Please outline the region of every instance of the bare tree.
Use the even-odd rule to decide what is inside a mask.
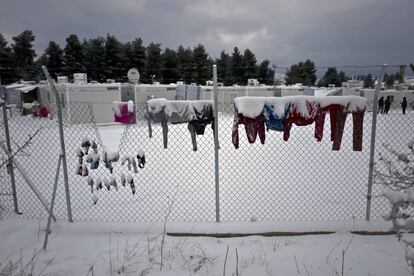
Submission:
[[[385,154],[380,154],[380,158],[378,163],[374,170],[377,181],[393,191],[406,191],[410,188],[414,187],[414,139],[408,143],[409,152],[404,153],[400,153],[386,145],[384,145],[386,150]]]
[[[0,164],[0,168],[9,163],[9,159],[12,158],[13,158],[30,145],[34,137],[40,132],[42,128],[38,128],[33,134],[29,135],[27,140],[21,145],[17,146],[17,149],[1,163]],[[4,143],[4,141],[0,141],[2,143]]]
[[[375,174],[380,183],[384,185],[387,189],[383,194],[389,201],[391,205],[391,211],[383,217],[388,221],[392,221],[393,227],[397,234],[398,240],[402,241],[405,252],[406,262],[411,269],[411,273],[414,275],[414,241],[407,240],[403,235],[405,232],[414,230],[414,219],[411,218],[414,208],[414,139],[408,143],[408,152],[404,153],[400,153],[385,144],[386,153],[380,155],[380,161],[375,168]]]

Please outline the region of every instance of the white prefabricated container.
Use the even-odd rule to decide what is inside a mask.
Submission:
[[[70,84],[66,85],[65,98],[64,100],[67,111],[68,117],[71,123],[90,123],[90,113],[89,115],[87,106],[91,106],[93,112],[95,123],[113,123],[114,119],[112,107],[114,101],[121,101],[121,85],[117,83],[115,84],[88,84],[84,85]]]
[[[85,73],[76,73],[73,75],[74,79],[74,84],[79,85],[83,85],[87,84],[87,74]]]
[[[136,84],[138,85],[134,85],[135,97],[135,102],[141,104],[146,103],[148,99],[157,98],[165,98],[169,100],[175,100],[177,95],[176,90],[177,86],[176,84],[164,85],[156,85],[140,84]]]
[[[57,84],[62,84],[70,82],[68,81],[68,77],[66,76],[58,76],[57,79]]]
[[[192,85],[177,85],[176,90],[176,100],[200,100],[200,86]]]
[[[255,87],[247,86],[218,86],[218,100],[220,104],[233,104],[236,97],[249,96],[271,97],[275,96],[275,90],[273,86],[259,86]],[[214,100],[214,88],[210,86],[201,86],[200,91],[200,100]]]

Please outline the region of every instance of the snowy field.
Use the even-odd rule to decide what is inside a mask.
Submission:
[[[252,236],[233,238],[191,237],[174,237],[167,235],[163,238],[162,224],[127,224],[76,222],[72,224],[61,222],[54,224],[46,253],[42,249],[45,221],[14,219],[0,221],[0,235],[2,239],[0,246],[0,273],[6,271],[10,264],[15,267],[14,271],[4,275],[16,275],[23,270],[26,275],[33,270],[33,275],[181,275],[355,275],[397,276],[411,275],[405,262],[403,248],[394,235],[376,236],[357,235],[344,230],[333,234],[274,237]],[[240,232],[247,228],[245,224],[230,224],[226,226],[229,230],[236,229]],[[168,225],[167,232],[175,229],[191,228],[182,225]],[[199,229],[206,228],[214,229],[214,224],[197,223]],[[375,229],[379,227],[371,225]]]
[[[331,152],[329,121],[325,123],[324,140],[318,144],[313,138],[313,127],[294,127],[288,142],[284,142],[280,133],[267,133],[265,145],[247,143],[243,127],[239,130],[241,139],[240,149],[235,150],[231,142],[232,114],[220,115],[220,199],[221,223],[215,223],[213,135],[211,129],[206,129],[206,135],[198,137],[198,152],[192,152],[191,140],[186,125],[169,125],[169,149],[163,149],[160,126],[154,126],[153,138],[148,139],[148,131],[145,121],[126,128],[122,126],[65,125],[72,209],[74,224],[66,223],[66,207],[62,177],[60,177],[55,213],[60,220],[53,224],[47,251],[42,251],[45,225],[45,212],[20,175],[16,172],[20,218],[13,215],[8,174],[1,169],[1,199],[7,210],[6,217],[0,221],[0,275],[116,275],[402,275],[411,275],[405,261],[403,246],[394,235],[358,235],[357,231],[388,232],[392,224],[381,220],[381,215],[390,209],[381,195],[381,186],[375,184],[372,214],[374,222],[364,222],[368,169],[371,113],[367,113],[364,122],[364,143],[362,152],[352,152],[352,120],[347,120],[341,151]],[[119,150],[122,156],[134,154],[141,148],[145,151],[147,159],[146,167],[134,174],[117,162],[114,166],[114,176],[119,179],[121,173],[132,174],[138,191],[133,195],[129,186],[94,191],[98,198],[97,204],[93,206],[90,189],[85,178],[75,174],[77,161],[76,150],[84,136],[97,140],[100,150],[114,151]],[[38,128],[42,129],[30,145],[16,157],[46,198],[50,199],[59,150],[57,127],[53,121],[16,116],[10,121],[14,146],[19,145]],[[414,111],[403,117],[397,110],[378,118],[377,153],[383,152],[382,143],[388,143],[399,152],[404,151],[408,140],[414,138]],[[226,238],[183,236],[172,236],[177,233],[226,235],[230,233],[249,236]],[[111,174],[102,166],[90,173],[93,178],[109,178]],[[320,235],[282,236],[263,236],[250,234],[283,235],[302,232],[325,232]]]
[[[169,221],[215,221],[214,158],[213,132],[208,126],[204,136],[197,136],[198,152],[192,150],[190,135],[186,125],[169,125],[169,138],[168,149],[163,148],[161,128],[154,125],[153,138],[149,139],[146,122],[140,121],[135,125],[126,128],[120,125],[94,127],[90,125],[66,125],[65,130],[72,211],[75,220],[89,221],[150,222],[162,221],[170,208]],[[302,127],[293,127],[289,141],[284,143],[281,133],[267,132],[265,145],[247,143],[243,126],[239,128],[241,143],[239,149],[235,149],[231,142],[232,117],[232,106],[227,106],[228,113],[222,113],[219,118],[220,158],[220,213],[222,221],[306,221],[364,219],[365,215],[372,113],[367,113],[364,120],[364,143],[362,152],[352,152],[352,119],[348,117],[340,152],[331,151],[329,117],[325,125],[323,142],[317,142],[313,137],[314,126]],[[17,158],[47,199],[51,198],[52,187],[60,148],[56,125],[53,121],[14,116],[11,123],[11,131],[14,143],[21,144],[25,137],[40,127],[42,128],[29,147]],[[99,143],[99,152],[120,150],[121,157],[135,155],[140,148],[145,151],[147,162],[145,168],[133,173],[119,163],[114,164],[114,176],[118,183],[118,190],[94,190],[99,202],[93,206],[91,192],[85,177],[75,175],[78,159],[75,153],[83,137],[94,139]],[[382,143],[388,143],[398,151],[403,151],[408,140],[414,137],[414,112],[410,111],[405,117],[397,110],[393,110],[390,114],[378,116],[376,152],[383,152]],[[25,217],[35,218],[47,214],[17,172],[17,189],[19,208]],[[378,220],[388,209],[388,204],[381,196],[381,186],[374,185],[372,218]],[[57,217],[66,219],[66,204],[61,173],[55,209]],[[137,192],[133,195],[129,187],[119,185],[121,173],[133,176]],[[93,179],[109,179],[110,173],[102,164],[98,170],[89,170]],[[7,176],[3,170],[2,189],[11,192]],[[11,196],[5,197],[7,210],[12,210]],[[89,116],[85,110],[80,109],[79,116]]]

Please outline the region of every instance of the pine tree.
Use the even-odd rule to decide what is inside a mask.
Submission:
[[[47,66],[48,62],[48,56],[44,53],[35,61],[34,66],[34,74],[32,78],[37,81],[44,80],[45,78],[44,72],[43,71],[42,66]],[[50,73],[49,69],[48,67],[48,70]],[[54,77],[53,75],[52,77]]]
[[[287,71],[285,80],[287,85],[292,85],[298,83],[303,83],[305,79],[304,80],[305,74],[304,69],[303,62],[300,62],[300,63],[292,65],[288,71]]]
[[[151,42],[148,46],[146,50],[147,58],[147,76],[150,80],[154,79],[155,80],[159,80],[161,77],[161,44],[157,43],[153,43]]]
[[[195,67],[195,79],[196,83],[204,85],[207,80],[211,79],[211,62],[207,53],[203,45],[202,44],[198,44],[193,50],[194,63]]]
[[[291,85],[297,83],[301,83],[304,85],[311,86],[315,85],[316,79],[316,74],[315,63],[308,59],[304,62],[300,62],[291,66],[286,75],[286,84]]]
[[[63,68],[66,75],[72,80],[74,73],[80,73],[86,71],[85,65],[84,50],[76,34],[70,34],[66,39],[66,45],[64,49],[63,64]]]
[[[54,41],[50,41],[48,46],[45,51],[45,54],[47,58],[47,62],[46,66],[47,66],[49,72],[53,78],[56,78],[58,74],[62,73],[63,67],[63,51],[59,45],[55,42]]]
[[[320,83],[318,83],[318,86],[322,86],[326,87],[331,84],[335,85],[335,87],[340,87],[342,83],[341,80],[341,76],[339,76],[339,75],[336,68],[334,67],[329,67],[320,81]]]
[[[394,75],[394,78],[396,82],[397,80],[400,84],[404,83],[404,77],[400,72],[396,72]]]
[[[231,60],[232,61],[231,65],[233,82],[234,84],[245,85],[247,83],[243,82],[244,74],[243,61],[243,57],[237,47],[234,47]]]
[[[97,38],[91,39],[83,42],[83,47],[85,51],[85,65],[89,79],[92,81],[104,82],[106,80],[105,67],[106,62],[105,61],[105,40],[102,36]]]
[[[314,62],[310,61],[312,60],[307,59],[303,64],[304,70],[303,68],[304,73],[304,77],[303,84],[309,86],[314,86],[316,81],[316,70]]]
[[[370,73],[365,77],[364,82],[364,86],[362,87],[367,88],[373,88],[374,86],[374,81],[371,74]]]
[[[194,58],[192,50],[189,48],[184,48],[181,44],[178,48],[177,53],[177,58],[179,77],[181,79],[186,83],[188,84],[194,81]]]
[[[128,53],[127,54],[128,64],[128,68],[137,68],[140,73],[141,78],[140,82],[148,82],[148,80],[146,77],[146,49],[144,45],[143,47],[143,41],[140,39],[142,38],[138,38],[133,40],[130,44],[130,48]]]
[[[105,41],[105,74],[107,78],[112,78],[118,80],[122,80],[122,78],[126,76],[127,72],[127,68],[123,68],[122,59],[122,44],[117,40],[115,36],[108,34]]]
[[[345,82],[349,80],[350,79],[346,76],[345,72],[344,72],[341,70],[338,75],[338,86],[341,87],[343,82]]]
[[[216,60],[218,80],[219,82],[223,82],[223,84],[227,86],[232,84],[232,79],[231,62],[231,58],[229,54],[227,54],[223,49],[218,60],[217,58]]]
[[[34,76],[34,59],[36,56],[35,52],[33,48],[33,44],[35,37],[31,30],[25,30],[20,34],[14,37],[13,36],[14,43],[12,46],[13,53],[15,60],[15,64],[17,68],[17,75],[21,78],[27,80]]]
[[[274,80],[274,76],[275,72],[274,71],[270,66],[270,61],[266,60],[263,60],[258,67],[258,79],[260,83],[263,83],[267,85],[273,85]]]
[[[242,62],[244,70],[244,74],[243,76],[242,83],[243,83],[247,84],[247,80],[250,79],[257,79],[257,64],[256,66],[257,60],[254,54],[251,50],[247,49],[245,49],[243,56],[243,60]]]
[[[177,54],[174,49],[166,48],[162,54],[161,56],[162,62],[162,78],[164,83],[173,83],[177,82],[178,78],[177,59]]]
[[[384,79],[385,87],[389,89],[393,87],[395,80],[395,76],[393,74],[387,75],[389,74],[384,74],[384,78],[382,79]]]
[[[12,83],[18,80],[15,75],[15,65],[14,63],[12,49],[9,47],[7,42],[3,35],[0,32],[0,78],[1,82],[0,84],[7,84]]]

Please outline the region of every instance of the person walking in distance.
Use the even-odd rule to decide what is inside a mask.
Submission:
[[[378,101],[378,109],[377,113],[379,113],[383,114],[384,112],[384,97],[381,97]]]
[[[401,103],[402,109],[403,114],[407,114],[406,113],[407,102],[406,97],[403,97],[403,102]]]
[[[390,108],[391,102],[391,97],[389,96],[387,96],[387,99],[385,101],[384,113],[387,114],[388,114]]]

